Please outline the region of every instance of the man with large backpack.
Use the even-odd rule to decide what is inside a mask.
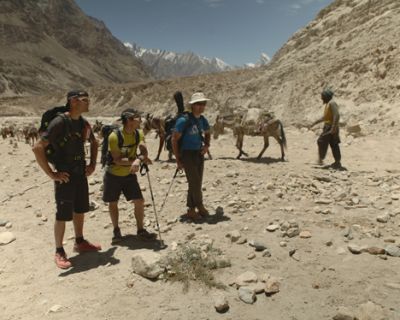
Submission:
[[[191,112],[177,119],[174,132],[172,138],[172,145],[177,164],[177,169],[184,169],[188,183],[187,205],[188,209],[187,213],[187,217],[193,220],[197,220],[209,214],[203,204],[202,185],[204,166],[204,155],[208,152],[210,145],[210,127],[208,121],[203,115],[206,104],[210,99],[206,98],[202,92],[197,92],[193,94],[189,103],[191,107]]]
[[[144,142],[144,135],[140,128],[141,117],[134,109],[128,108],[123,111],[119,120],[122,120],[123,128],[114,130],[103,143],[108,143],[108,160],[104,177],[103,201],[109,204],[109,210],[110,216],[113,226],[113,235],[112,242],[114,243],[123,240],[119,226],[119,216],[118,203],[121,193],[123,193],[127,201],[131,201],[134,205],[134,212],[136,220],[137,230],[137,236],[142,239],[149,240],[155,239],[156,235],[147,231],[144,227],[144,199],[136,175],[140,168],[141,160],[146,164],[151,164],[146,146]],[[137,150],[140,149],[140,157],[138,157]]]
[[[68,259],[63,247],[63,241],[66,221],[73,221],[75,236],[75,242],[73,250],[78,253],[101,250],[100,245],[93,244],[83,238],[84,213],[89,212],[89,197],[87,177],[95,171],[98,148],[98,144],[94,136],[89,123],[82,117],[82,113],[89,111],[89,97],[87,92],[82,90],[76,90],[68,92],[66,106],[52,109],[46,112],[42,117],[41,132],[41,139],[37,141],[32,150],[40,167],[55,183],[56,216],[54,230],[56,250],[55,257],[55,262],[58,267],[64,269],[71,267],[71,263]],[[87,139],[90,143],[90,163],[86,165],[84,144]],[[61,110],[66,112],[56,113]]]

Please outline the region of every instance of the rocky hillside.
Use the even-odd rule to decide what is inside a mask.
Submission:
[[[175,111],[172,95],[178,89],[183,91],[186,101],[194,90],[202,90],[214,100],[208,107],[209,114],[212,118],[219,112],[232,112],[252,106],[257,106],[272,111],[287,124],[302,125],[321,115],[320,91],[327,86],[334,90],[341,109],[343,123],[351,124],[358,123],[365,132],[389,132],[396,131],[400,120],[399,104],[400,90],[400,52],[398,34],[400,27],[400,2],[396,0],[371,1],[363,0],[337,0],[321,11],[315,19],[302,29],[295,33],[266,66],[248,70],[238,70],[208,75],[109,87],[93,88],[93,112],[99,114],[114,115],[128,103],[144,110],[163,114]],[[20,106],[23,101],[13,101],[7,105]],[[48,100],[43,100],[39,102],[41,106]]]
[[[144,67],[138,60],[134,58],[121,42],[114,37],[103,23],[85,15],[73,0],[26,0],[22,1],[8,0],[1,0],[0,5],[0,97],[45,93],[49,93],[55,89],[98,85],[108,83],[118,83],[146,79],[148,77]]]

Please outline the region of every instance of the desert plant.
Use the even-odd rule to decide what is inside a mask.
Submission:
[[[222,252],[219,250],[214,248],[210,245],[201,248],[195,245],[185,245],[177,250],[172,256],[167,259],[168,267],[166,273],[166,278],[174,282],[178,281],[183,283],[183,291],[186,292],[189,290],[190,282],[195,281],[199,282],[205,285],[209,288],[225,289],[225,285],[216,280],[213,274],[213,270],[220,268],[230,267],[231,265],[230,260],[225,260],[220,258]]]

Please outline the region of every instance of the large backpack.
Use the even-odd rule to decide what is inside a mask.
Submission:
[[[102,145],[101,150],[101,161],[102,167],[108,166],[112,164],[113,163],[113,159],[111,153],[108,149],[108,141],[109,135],[113,132],[117,133],[118,141],[118,148],[120,149],[124,146],[124,142],[122,132],[119,126],[117,125],[104,125],[102,128],[101,133],[103,137]],[[135,129],[135,145],[139,144],[139,140],[140,138],[139,134],[139,130]]]
[[[71,132],[70,121],[68,117],[65,113],[69,111],[69,107],[65,106],[60,106],[49,109],[42,114],[40,126],[38,130],[39,134],[43,134],[47,129],[52,120],[58,116],[62,117],[64,124],[64,131],[60,138],[55,145],[48,144],[45,149],[46,157],[49,163],[55,164],[61,161],[60,156],[61,150],[71,137]],[[83,130],[85,127],[85,122],[87,121],[80,117],[82,137],[84,139],[83,134]]]
[[[176,123],[179,118],[183,117],[187,120],[186,121],[185,125],[182,131],[182,136],[178,143],[179,149],[181,149],[183,138],[189,128],[195,124],[197,127],[198,123],[193,119],[193,117],[190,112],[182,112],[173,117],[170,116],[166,118],[165,123],[165,145],[166,149],[170,152],[173,152],[172,147],[172,137],[175,127]],[[204,142],[204,138],[201,134],[201,138]],[[200,128],[198,127],[199,131],[200,133]]]

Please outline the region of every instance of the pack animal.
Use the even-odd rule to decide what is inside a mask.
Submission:
[[[250,118],[251,109],[242,115],[230,116],[217,116],[216,121],[213,127],[213,135],[214,139],[217,139],[219,135],[223,133],[225,127],[231,128],[236,139],[236,146],[239,151],[237,158],[238,160],[243,155],[247,157],[248,155],[243,149],[244,135],[255,136],[263,136],[264,140],[264,145],[261,151],[257,157],[260,160],[269,145],[269,137],[273,136],[281,147],[281,160],[285,161],[285,150],[287,147],[287,141],[282,122],[278,119],[272,117],[268,114],[260,114],[256,120]]]

